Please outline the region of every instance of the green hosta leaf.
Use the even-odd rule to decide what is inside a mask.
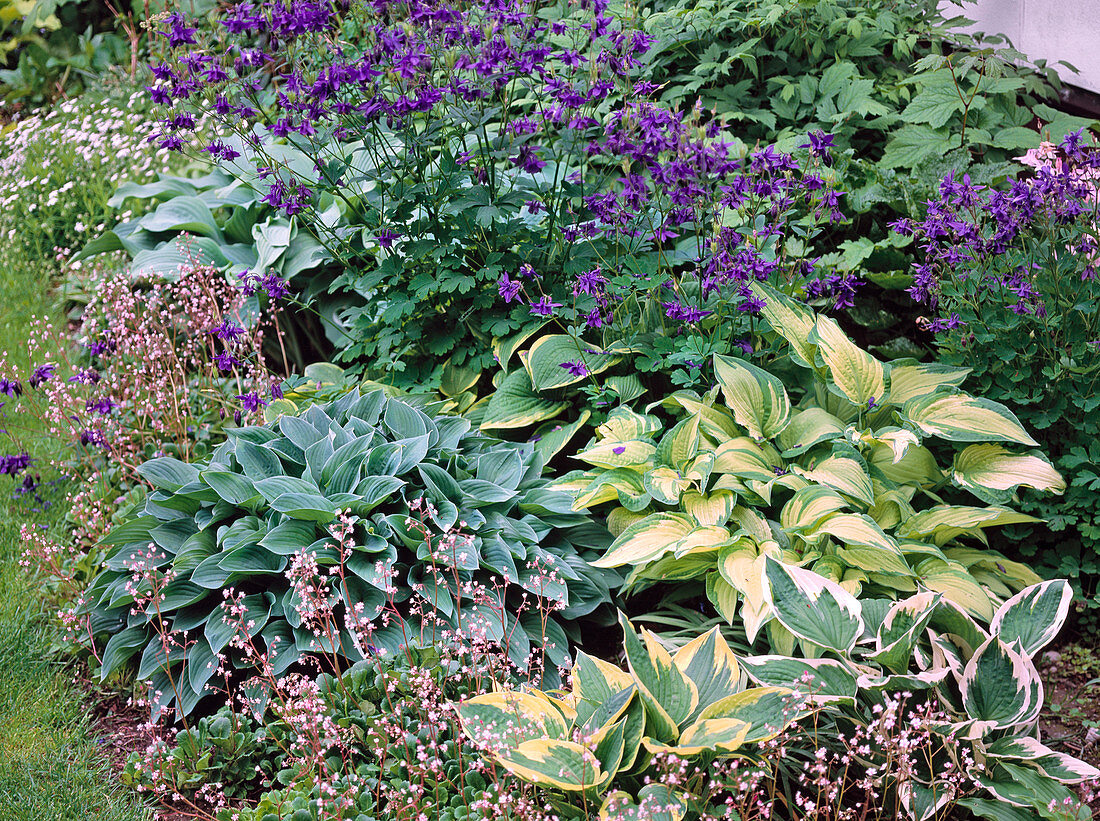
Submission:
[[[765,561],[766,594],[767,600],[780,623],[796,636],[813,644],[845,654],[850,652],[865,628],[859,602],[839,585],[811,571],[791,565],[786,565],[768,556]]]
[[[819,314],[809,340],[816,345],[822,364],[827,367],[837,388],[855,405],[866,408],[872,400],[879,404],[885,401],[885,368],[881,362],[853,343],[833,319]]]
[[[953,479],[959,486],[978,492],[989,490],[1002,491],[1014,491],[1019,485],[1057,493],[1065,492],[1066,484],[1062,476],[1049,462],[1037,455],[1015,455],[1000,446],[992,444],[976,444],[969,446],[955,456]]]
[[[259,494],[253,482],[241,475],[227,471],[207,469],[202,472],[202,481],[208,485],[225,501],[236,506],[241,506],[250,501],[259,498]]]
[[[717,626],[702,635],[697,637],[679,649],[673,657],[673,663],[690,679],[695,683],[698,693],[698,712],[736,689],[740,675],[737,661]]]
[[[141,219],[140,224],[144,230],[155,233],[171,231],[176,232],[185,232],[202,236],[220,238],[221,232],[209,208],[201,199],[191,196],[176,196],[162,203],[153,211]]]
[[[489,400],[481,424],[482,430],[523,428],[556,416],[568,408],[569,403],[565,401],[554,401],[543,397],[533,389],[530,377],[525,369],[520,368],[509,373]]]
[[[1028,761],[1039,767],[1045,774],[1063,783],[1077,783],[1094,780],[1100,777],[1100,770],[1085,762],[1061,752],[1053,750],[1031,736],[1013,737],[1009,736],[995,741],[987,746],[986,753],[990,757]]]
[[[826,701],[842,699],[854,699],[858,691],[857,681],[853,672],[841,662],[829,659],[801,659],[775,655],[742,658],[742,665],[752,679],[762,685],[788,688],[809,695],[816,701]]]
[[[975,442],[1007,440],[1030,446],[1038,444],[1024,429],[1009,409],[997,402],[961,393],[937,393],[911,400],[904,405],[903,415],[926,434],[954,441]]]
[[[790,418],[790,402],[782,382],[775,376],[755,366],[737,359],[715,354],[713,361],[717,380],[727,404],[733,412],[736,421],[757,441],[770,439],[785,428]]]
[[[894,363],[889,366],[889,402],[900,406],[911,400],[930,395],[942,387],[958,387],[972,371],[968,368],[960,368],[935,363],[905,364]]]
[[[532,438],[536,449],[541,455],[544,463],[548,463],[556,454],[562,450],[577,433],[586,426],[591,416],[591,412],[585,408],[580,413],[577,419],[570,423],[563,424],[555,422],[548,422],[538,428]]]
[[[1093,815],[1066,786],[1030,767],[1016,765],[1002,760],[995,766],[992,777],[980,773],[976,779],[984,788],[998,798],[1000,802],[1041,811],[1049,818],[1070,819],[1077,821],[1086,821]],[[1048,808],[1052,804],[1057,808],[1058,816],[1051,813]],[[1033,811],[1027,818],[1034,819],[1035,815]]]
[[[1026,656],[1032,656],[1056,637],[1066,619],[1073,596],[1071,586],[1065,580],[1051,580],[1024,589],[1009,598],[997,611],[990,623],[990,631],[1007,645],[1020,647]]]
[[[591,374],[599,374],[617,362],[619,358],[601,351],[598,347],[566,335],[550,335],[539,338],[529,349],[524,363],[530,377],[533,388],[538,392],[565,387],[584,380]],[[562,366],[566,363],[578,363],[584,365],[585,375],[577,375],[570,369]]]
[[[1033,721],[1042,707],[1043,688],[1037,672],[1029,659],[994,636],[990,636],[975,652],[966,665],[959,683],[965,710],[972,719],[991,722],[999,729]]]
[[[145,462],[140,465],[137,471],[142,477],[156,488],[171,491],[177,491],[182,487],[197,481],[199,477],[199,471],[193,466],[171,457],[160,457]]]

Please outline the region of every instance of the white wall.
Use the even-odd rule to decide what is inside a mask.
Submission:
[[[1100,0],[966,0],[962,5],[944,0],[940,8],[948,18],[959,14],[978,22],[973,30],[1006,35],[1017,49],[1032,59],[1046,59],[1050,64],[1063,59],[1075,66],[1080,73],[1075,74],[1062,66],[1055,66],[1064,82],[1100,93]]]

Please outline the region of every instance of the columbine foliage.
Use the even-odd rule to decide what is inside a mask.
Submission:
[[[791,370],[765,370],[745,360],[718,356],[714,363],[718,384],[704,396],[685,391],[673,394],[661,403],[681,420],[665,432],[658,417],[617,408],[577,457],[593,467],[559,483],[575,492],[577,510],[615,502],[607,520],[616,540],[597,566],[632,568],[628,588],[669,581],[698,583],[717,610],[732,624],[737,603],[751,641],[775,615],[761,582],[761,569],[769,554],[802,564],[864,596],[914,593],[920,586],[936,590],[985,621],[992,617],[997,603],[1023,585],[1039,580],[1031,570],[994,552],[967,546],[959,537],[982,541],[985,527],[1033,520],[1000,504],[973,506],[944,504],[938,493],[951,483],[991,502],[1002,502],[1021,484],[1057,492],[1065,488],[1060,475],[1040,456],[1013,453],[995,442],[1036,445],[1007,408],[958,390],[968,370],[901,360],[884,364],[852,343],[835,322],[757,284],[754,289],[767,299],[762,313],[775,333],[777,351]],[[943,470],[924,440],[975,442],[956,454],[952,471]],[[793,402],[784,384],[799,390]],[[771,635],[774,646],[782,646],[782,635]]]
[[[157,713],[173,701],[185,715],[201,700],[224,655],[247,667],[247,659],[231,647],[232,623],[247,622],[249,636],[259,635],[276,671],[285,670],[309,650],[328,653],[337,667],[373,653],[397,654],[404,646],[443,641],[459,631],[506,643],[513,662],[522,670],[535,647],[546,648],[545,681],[553,682],[586,616],[597,618],[616,576],[590,568],[583,556],[606,546],[606,532],[571,511],[568,496],[548,488],[532,452],[473,433],[466,419],[433,416],[377,391],[362,396],[355,390],[330,405],[312,405],[301,417],[283,416],[275,426],[234,429],[208,461],[195,467],[167,457],[145,463],[140,472],[154,487],[143,512],[111,531],[106,541],[115,547],[85,597],[91,635],[106,638],[100,675],[107,676],[140,651],[139,677],[151,679]],[[541,616],[534,602],[549,602],[559,615]],[[319,617],[333,611],[336,621]]]

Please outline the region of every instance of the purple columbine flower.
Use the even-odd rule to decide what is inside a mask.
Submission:
[[[506,304],[510,303],[518,298],[522,285],[518,280],[511,280],[506,273],[499,281],[498,290],[500,295]]]
[[[546,317],[552,315],[555,308],[560,308],[563,304],[552,302],[550,296],[543,296],[539,301],[531,305],[530,312],[533,315]]]
[[[220,325],[215,326],[208,331],[223,341],[235,342],[245,333],[244,329],[233,324],[226,320]]]
[[[395,240],[400,238],[401,234],[398,232],[386,229],[381,229],[375,236],[375,238],[383,249],[391,249]]]
[[[187,21],[179,12],[167,16],[166,21],[169,25],[169,30],[158,32],[167,38],[169,47],[173,48],[184,45],[196,45],[195,34],[197,29],[186,25]]]
[[[37,367],[32,373],[28,380],[29,385],[33,389],[38,387],[53,377],[57,365],[48,362],[47,364]]]
[[[115,407],[119,407],[116,403],[108,397],[104,397],[97,400],[88,400],[86,403],[86,410],[91,411],[95,411],[104,416],[109,415]]]
[[[261,279],[259,276],[248,269],[244,269],[238,276],[241,292],[246,296],[251,296],[257,293],[261,284]]]
[[[284,395],[281,385],[277,384],[273,384],[270,389],[270,394],[272,399],[282,399]]]
[[[83,369],[73,376],[68,378],[67,382],[71,383],[92,384],[97,384],[101,377],[99,373],[93,369]]]
[[[589,372],[587,367],[583,361],[577,360],[579,361],[568,361],[559,364],[559,367],[567,370],[572,375],[576,377],[585,377]]]
[[[535,174],[548,164],[544,161],[539,159],[536,152],[537,148],[527,145],[521,147],[518,154],[510,159],[512,164],[523,169],[527,174]]]
[[[0,393],[4,394],[10,397],[14,397],[22,395],[23,392],[22,387],[20,382],[16,380],[0,379]]]
[[[235,367],[241,364],[239,360],[226,351],[222,351],[214,358],[214,362],[219,371],[223,372],[229,372]]]
[[[31,464],[32,460],[28,453],[24,453],[0,456],[0,475],[9,475],[14,476],[22,472]]]
[[[268,273],[261,281],[262,286],[272,301],[277,301],[286,296],[289,292],[289,286],[287,282],[273,273]]]
[[[252,392],[241,395],[237,395],[237,399],[241,401],[243,409],[248,412],[254,412],[267,405],[267,402],[260,397],[257,393]]]
[[[106,448],[107,444],[106,440],[101,430],[95,429],[86,429],[81,433],[80,440],[81,445],[86,446],[94,445],[99,447]]]
[[[828,134],[821,130],[817,130],[808,133],[807,135],[809,142],[801,144],[799,148],[808,148],[811,156],[821,159],[825,165],[831,164],[831,154],[830,149],[835,147],[833,135]]]

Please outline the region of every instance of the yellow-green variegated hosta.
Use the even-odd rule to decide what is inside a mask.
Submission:
[[[1007,408],[959,390],[968,370],[906,360],[882,362],[851,342],[834,321],[763,286],[754,286],[767,303],[763,311],[783,359],[794,363],[792,384],[742,359],[714,356],[717,385],[705,395],[680,390],[658,403],[680,421],[666,431],[655,415],[617,407],[578,456],[589,468],[569,474],[557,484],[575,494],[575,509],[603,508],[615,540],[598,566],[631,568],[627,588],[662,582],[694,581],[703,585],[715,609],[731,623],[739,616],[751,641],[775,616],[762,579],[765,557],[809,569],[857,597],[903,598],[925,590],[937,592],[985,623],[1012,593],[1040,580],[1029,568],[985,547],[985,528],[1035,520],[1006,506],[1020,485],[1060,493],[1065,487],[1062,477],[1034,447],[1036,443]],[[952,465],[941,465],[928,445],[931,438],[957,444]],[[940,493],[951,485],[976,497],[973,505],[948,504]],[[789,638],[772,624],[768,631],[779,650]]]
[[[654,753],[665,753],[689,760],[752,755],[759,744],[774,737],[809,712],[795,686],[746,686],[746,677],[717,627],[696,638],[672,654],[647,631],[636,632],[622,615],[627,671],[584,653],[577,654],[569,691],[510,690],[476,696],[456,705],[463,731],[486,755],[524,781],[600,805],[599,817],[621,821],[680,821],[687,809],[686,797],[658,783],[642,788],[635,797],[617,788],[627,783],[643,783]]]
[[[844,728],[866,721],[885,694],[907,694],[918,702],[929,700],[943,716],[929,726],[942,760],[929,763],[917,755],[913,769],[882,770],[879,788],[884,797],[892,793],[912,821],[956,817],[950,809],[957,804],[985,818],[1087,818],[1091,816],[1068,786],[1100,777],[1096,768],[1040,742],[1036,724],[1043,702],[1043,688],[1032,658],[1057,635],[1067,616],[1073,593],[1066,581],[1046,581],[1023,589],[1001,604],[985,628],[944,594],[927,590],[898,601],[854,598],[844,587],[813,572],[767,557],[764,570],[765,596],[778,621],[803,649],[803,657],[776,654],[739,659],[742,669],[759,686],[802,687],[819,710],[815,726]],[[964,767],[972,784],[964,789],[947,775]],[[1050,803],[1059,807],[1056,817],[1046,810]]]

